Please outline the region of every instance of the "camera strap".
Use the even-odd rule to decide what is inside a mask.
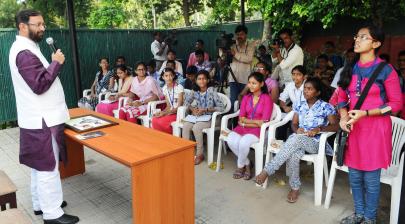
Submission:
[[[286,56],[285,57],[283,56],[284,59],[288,57],[290,51],[295,47],[295,43],[294,43],[287,49],[286,50]]]

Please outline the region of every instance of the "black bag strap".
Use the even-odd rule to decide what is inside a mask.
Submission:
[[[357,102],[354,107],[354,110],[359,110],[363,103],[372,85],[375,81],[377,77],[382,70],[387,64],[386,62],[380,62],[376,69],[374,71],[367,83],[360,96],[358,101]]]

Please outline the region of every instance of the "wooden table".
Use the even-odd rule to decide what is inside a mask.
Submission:
[[[67,167],[61,162],[60,167],[61,178],[65,178],[85,172],[85,165],[83,147],[84,145],[130,168],[131,172],[132,204],[133,223],[142,224],[158,224],[162,223],[175,224],[187,224],[194,223],[194,149],[195,143],[131,123],[85,109],[69,109],[71,117],[89,114],[94,114],[119,123],[118,125],[100,129],[106,135],[102,137],[85,140],[79,140],[74,137],[77,133],[69,129],[65,130],[68,158]]]

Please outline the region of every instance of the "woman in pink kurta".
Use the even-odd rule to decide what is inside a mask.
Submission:
[[[161,90],[156,81],[151,77],[146,75],[146,67],[145,63],[141,62],[137,64],[135,72],[137,76],[133,78],[131,86],[129,98],[126,105],[120,109],[119,114],[119,118],[130,121],[135,123],[138,116],[146,114],[148,102],[155,101],[163,98],[163,94]],[[133,100],[138,97],[138,100]]]
[[[340,124],[341,128],[349,133],[348,143],[345,155],[345,163],[349,168],[349,177],[355,209],[355,213],[343,219],[340,223],[375,223],[378,207],[380,188],[380,179],[381,169],[389,166],[391,159],[392,145],[391,141],[392,137],[392,131],[390,113],[398,112],[402,106],[402,99],[398,76],[391,65],[385,65],[370,89],[364,102],[359,110],[353,110],[353,109],[370,77],[382,60],[377,57],[376,53],[383,43],[384,37],[383,33],[379,28],[372,26],[361,28],[355,38],[355,52],[360,55],[360,59],[352,68],[349,64],[341,74],[341,78],[339,82],[338,101],[338,106],[341,118]]]
[[[251,168],[251,164],[248,158],[248,154],[250,150],[250,146],[254,143],[259,142],[260,132],[260,128],[262,124],[270,120],[273,108],[273,102],[268,93],[264,78],[264,77],[261,73],[255,72],[248,77],[248,86],[250,93],[244,96],[241,102],[238,126],[231,131],[228,135],[227,140],[228,145],[237,157],[237,169],[232,176],[236,179],[242,178],[248,180],[252,178]]]
[[[122,79],[122,84],[123,85],[119,86],[119,91],[115,95],[111,95],[108,99],[108,101],[101,101],[96,107],[96,111],[107,115],[114,116],[113,111],[117,109],[118,109],[118,99],[121,97],[125,97],[129,96],[129,93],[133,77],[130,75],[126,66],[122,64],[117,66],[117,74],[121,81]]]

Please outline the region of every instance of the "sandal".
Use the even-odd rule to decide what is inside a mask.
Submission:
[[[252,177],[252,164],[250,163],[247,167],[246,165],[244,176],[243,174],[243,179],[246,180],[250,180]]]
[[[299,190],[295,190],[291,189],[287,197],[287,202],[291,203],[295,203],[298,199],[299,195]]]
[[[241,168],[238,168],[234,171],[233,176],[234,179],[239,179],[243,177],[244,177],[245,171],[245,167]]]
[[[204,161],[205,158],[203,154],[200,155],[196,156],[195,155],[194,161],[194,165],[198,165],[203,161]]]
[[[259,185],[263,185],[267,178],[268,178],[268,173],[267,175],[266,171],[263,170],[259,175],[257,175],[255,179],[255,183]]]

